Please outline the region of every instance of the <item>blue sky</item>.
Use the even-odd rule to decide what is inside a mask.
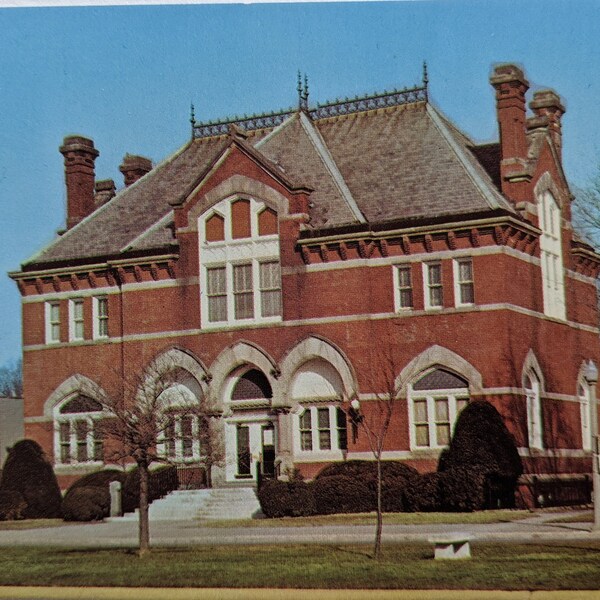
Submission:
[[[101,154],[96,163],[97,179],[113,178],[121,188],[123,179],[117,168],[125,153],[142,154],[158,162],[185,143],[189,136],[189,102],[194,101],[198,121],[246,113],[262,112],[296,105],[296,70],[308,73],[311,103],[419,83],[423,59],[428,60],[431,100],[464,131],[480,142],[497,138],[493,94],[488,79],[493,63],[515,61],[524,67],[533,89],[551,86],[564,98],[568,111],[564,119],[565,170],[573,183],[584,186],[596,173],[600,157],[600,4],[596,0],[560,1],[419,0],[410,2],[327,3],[39,8],[0,8],[0,205],[4,228],[0,266],[2,273],[19,268],[19,263],[49,242],[65,220],[65,200],[62,159],[57,149],[65,135],[79,133],[92,138]],[[20,300],[15,284],[5,276],[0,277],[0,365],[20,356]]]

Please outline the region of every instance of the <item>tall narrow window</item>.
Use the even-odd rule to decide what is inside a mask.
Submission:
[[[300,432],[301,450],[306,451],[312,451],[312,434],[311,413],[311,409],[305,409],[303,413],[300,416]]]
[[[540,255],[542,272],[544,307],[544,313],[549,316],[564,320],[566,316],[563,264],[562,257],[561,228],[561,210],[550,191],[546,191],[541,197],[538,203],[538,210],[540,226],[542,233],[540,240]]]
[[[260,282],[261,314],[263,317],[276,316],[281,314],[281,289],[280,266],[278,261],[270,261],[268,262],[263,262],[259,264]]]
[[[425,271],[426,285],[425,304],[426,308],[437,308],[443,306],[442,268],[440,263],[427,263],[424,265]]]
[[[331,449],[331,437],[330,422],[329,407],[319,408],[317,412],[318,416],[319,445],[320,450],[327,450]]]
[[[244,264],[240,265],[234,265],[233,270],[233,284],[234,306],[235,319],[251,319],[254,315],[254,296],[252,272],[252,264]]]
[[[341,408],[337,408],[336,411],[337,431],[338,435],[338,445],[339,449],[343,450],[347,450],[347,421],[346,414]]]
[[[55,343],[60,342],[60,302],[50,302],[46,304],[46,343]]]
[[[83,310],[84,302],[82,298],[71,300],[69,305],[70,311],[70,321],[69,326],[70,340],[73,341],[84,340],[84,319]]]
[[[95,297],[93,302],[94,320],[94,338],[108,338],[108,321],[109,317],[108,308],[108,298],[104,297]]]
[[[227,321],[227,299],[226,276],[226,267],[216,267],[207,269],[207,287],[208,309],[208,320],[211,322]]]
[[[455,290],[455,299],[457,305],[469,305],[474,303],[474,285],[472,259],[459,259],[454,262]]]
[[[397,267],[398,304],[398,309],[409,309],[413,308],[413,294],[411,270],[411,265],[406,266]]]
[[[542,407],[541,406],[541,390],[540,379],[534,371],[531,371],[525,376],[524,381],[526,396],[527,426],[528,430],[528,443],[530,448],[543,449]]]

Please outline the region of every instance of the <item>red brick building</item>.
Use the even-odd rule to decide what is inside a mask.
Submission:
[[[218,410],[227,459],[216,480],[224,482],[256,478],[256,467],[283,473],[293,466],[309,477],[330,461],[371,457],[365,435],[351,436],[342,404],[357,397],[366,415],[385,386],[381,360],[394,365],[399,397],[384,456],[405,460],[423,470],[433,469],[460,409],[471,399],[484,399],[496,405],[515,437],[529,474],[573,477],[590,471],[590,388],[583,374],[588,360],[600,364],[595,280],[600,257],[572,233],[570,213],[571,194],[561,164],[561,99],[550,90],[536,92],[526,108],[527,81],[520,68],[504,64],[493,71],[500,142],[477,146],[428,101],[426,75],[420,87],[310,107],[306,88],[299,87],[299,109],[209,124],[192,123],[192,139],[171,157],[154,167],[146,158],[127,155],[121,167],[126,187],[116,194],[113,181],[95,181],[93,141],[82,137],[66,137],[63,146],[67,191],[67,230],[11,275],[22,291],[26,436],[35,439],[49,452],[63,481],[102,465],[102,442],[94,433],[100,412],[94,393],[117,394],[121,379],[151,366],[178,371],[177,393],[211,402]],[[192,465],[202,455],[197,419],[174,418],[168,437],[158,441],[161,452]]]

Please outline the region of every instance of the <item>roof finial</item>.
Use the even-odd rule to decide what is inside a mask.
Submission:
[[[190,106],[190,119],[192,134],[192,139],[194,136],[194,130],[196,125],[195,114],[195,108],[193,102],[192,102]]]
[[[308,99],[309,95],[308,78],[306,73],[305,72],[304,79],[304,90],[303,97],[305,105],[305,108],[308,109]]]
[[[302,83],[302,79],[300,70],[298,70],[297,77],[297,81],[298,103],[298,107],[301,111],[303,104]]]
[[[427,99],[428,91],[428,85],[429,81],[428,77],[427,62],[423,60],[423,76],[422,78],[423,86],[425,89],[425,93]]]

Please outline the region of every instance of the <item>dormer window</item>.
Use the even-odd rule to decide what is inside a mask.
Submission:
[[[272,208],[251,198],[232,198],[223,201],[212,207],[209,213],[200,218],[199,230],[200,234],[201,320],[204,328],[224,326],[275,322],[281,320],[281,283],[277,213]]]

